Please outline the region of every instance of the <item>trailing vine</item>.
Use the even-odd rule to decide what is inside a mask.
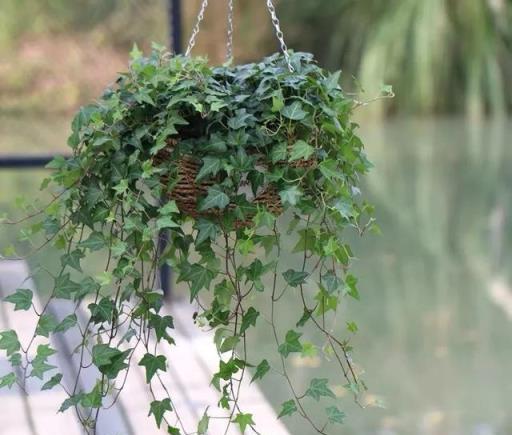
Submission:
[[[260,433],[250,411],[239,406],[240,385],[245,377],[255,381],[274,375],[289,387],[290,399],[283,404],[278,418],[301,415],[317,433],[328,434],[330,425],[342,423],[344,415],[327,378],[313,378],[305,391],[299,390],[288,370],[289,355],[319,350],[339,366],[340,373],[356,400],[366,388],[352,362],[350,337],[358,328],[349,321],[346,330],[335,323],[344,298],[359,299],[357,280],[349,271],[353,254],[344,234],[351,228],[361,235],[374,224],[371,207],[361,197],[357,182],[370,167],[350,114],[357,103],[345,95],[339,85],[340,73],[330,74],[320,68],[309,54],[291,53],[292,73],[282,55],[273,55],[256,64],[210,67],[204,59],[172,56],[156,45],[148,58],[134,48],[129,70],[96,102],[81,109],[73,120],[69,144],[73,154],[70,159],[56,158],[50,165],[53,173],[42,185],[55,196],[49,205],[28,217],[33,221],[23,235],[43,234],[45,241],[61,251],[61,269],[53,275],[54,285],[41,313],[35,307],[31,290],[19,289],[5,299],[17,309],[32,310],[39,319],[34,335],[48,339],[76,327],[81,331],[79,373],[90,365],[97,367],[98,381],[91,391],[80,390],[79,378],[71,387],[47,360],[54,352],[49,342],[32,349],[33,341],[23,345],[14,330],[0,332],[0,347],[8,356],[14,370],[0,378],[0,386],[24,385],[28,377],[34,376],[44,380],[43,389],[62,387],[69,396],[59,410],[73,408],[88,433],[94,433],[99,412],[116,402],[131,368],[137,364],[143,367],[150,392],[158,384],[166,396],[156,394],[147,408],[159,427],[164,423],[170,434],[207,433],[209,418],[225,418],[226,428],[235,423],[244,432]],[[185,428],[162,377],[169,362],[157,349],[157,344],[173,346],[173,317],[162,313],[163,297],[158,287],[158,269],[164,262],[172,266],[179,282],[190,289],[190,300],[200,307],[193,321],[203,329],[212,330],[221,361],[211,383],[219,391],[219,406],[228,411],[225,417],[204,414],[197,428]],[[275,361],[259,360],[258,351],[247,345],[247,337],[263,325],[270,325],[276,350]],[[284,329],[276,324],[280,311],[291,308],[280,303],[289,292],[301,305],[294,322]],[[69,315],[59,322],[46,309],[57,298],[73,302]],[[82,263],[87,256],[104,253],[104,269],[99,275],[83,272]],[[310,401],[330,401],[323,416],[309,414]],[[301,257],[301,267],[293,270],[282,265],[289,256]],[[307,334],[320,333],[322,341],[314,344],[304,341]],[[292,251],[281,242],[285,233],[296,241]],[[168,232],[169,244],[162,252],[159,241],[163,231]],[[268,300],[268,310],[256,308]]]

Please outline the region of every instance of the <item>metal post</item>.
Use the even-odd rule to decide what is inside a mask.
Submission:
[[[169,32],[170,44],[172,49],[175,54],[182,54],[182,7],[181,0],[168,0],[169,10]]]
[[[168,15],[169,35],[171,48],[174,54],[182,54],[182,23],[181,0],[168,0]],[[171,267],[165,263],[160,266],[160,281],[163,292],[166,299],[171,298]],[[167,231],[161,231],[159,238],[159,249],[160,253],[164,253],[169,241],[169,235]]]

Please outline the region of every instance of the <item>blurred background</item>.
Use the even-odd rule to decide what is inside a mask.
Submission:
[[[397,97],[358,108],[356,115],[374,169],[363,182],[362,191],[375,204],[382,234],[353,240],[363,301],[345,306],[342,320],[356,320],[361,329],[355,340],[356,358],[365,369],[370,392],[367,403],[382,403],[385,407],[356,408],[348,395],[344,401],[347,420],[340,433],[352,435],[512,435],[511,395],[512,249],[511,213],[512,209],[512,0],[281,0],[276,3],[289,47],[313,52],[321,64],[330,69],[342,69],[345,89],[361,92],[360,99],[372,100],[384,84],[392,85]],[[65,152],[70,122],[75,110],[95,97],[127,66],[128,52],[134,42],[147,51],[152,41],[170,45],[166,0],[0,0],[0,155]],[[236,0],[235,55],[237,62],[253,61],[278,49],[264,1]],[[208,56],[212,63],[222,62],[225,54],[226,1],[211,1],[194,53]],[[44,171],[0,170],[0,214],[11,212],[17,197],[38,198]],[[188,37],[199,6],[199,0],[184,0],[184,41]],[[294,359],[297,376],[309,380],[317,363],[316,359]],[[289,397],[274,384],[263,385],[276,407]],[[293,435],[310,435],[299,420],[288,420]],[[14,240],[13,231],[0,227],[0,247]],[[260,347],[271,346],[262,334]]]

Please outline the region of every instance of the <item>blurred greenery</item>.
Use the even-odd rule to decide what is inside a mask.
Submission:
[[[385,106],[395,111],[424,113],[464,111],[477,116],[486,113],[503,113],[512,107],[512,83],[507,79],[512,73],[512,0],[392,0],[388,1],[370,0],[282,0],[279,4],[291,46],[314,52],[321,62],[332,68],[340,67],[357,77],[369,92],[384,82],[394,86],[397,96],[393,103]]]
[[[512,83],[507,79],[512,73],[512,0],[392,0],[385,2],[377,0],[279,0],[278,4],[283,27],[290,47],[313,52],[322,64],[333,69],[343,68],[347,77],[356,76],[370,98],[376,95],[383,83],[394,85],[397,96],[392,103],[386,102],[386,112],[429,113],[464,112],[477,116],[503,113],[512,108]],[[135,41],[147,47],[150,41],[165,43],[168,35],[166,5],[165,0],[75,0],[3,0],[0,18],[0,50],[8,59],[6,66],[0,69],[0,91],[19,92],[20,98],[2,103],[3,110],[16,110],[25,107],[37,110],[47,106],[54,94],[49,92],[39,99],[26,92],[36,81],[42,89],[46,81],[36,78],[58,75],[61,68],[63,77],[73,76],[75,81],[59,86],[57,107],[50,107],[50,111],[64,111],[97,94],[99,88],[90,86],[91,78],[82,81],[79,68],[71,68],[74,57],[62,57],[62,52],[85,53],[78,63],[96,62],[95,72],[105,71],[98,81],[104,86],[116,70],[122,67],[128,47]],[[272,37],[268,14],[263,4],[246,0],[240,0],[237,5],[235,35],[237,60],[243,61],[256,58],[275,49],[277,45]],[[214,62],[222,62],[225,48],[226,2],[214,2],[209,7],[198,42],[197,53],[208,54]],[[42,47],[46,53],[63,60],[48,75],[41,66],[35,66],[26,45],[33,49]],[[184,1],[185,39],[194,20],[200,0]],[[347,86],[353,87],[355,82],[348,79]],[[115,60],[106,68],[107,59]]]

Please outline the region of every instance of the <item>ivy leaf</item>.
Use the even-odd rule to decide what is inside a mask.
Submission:
[[[312,315],[312,311],[311,311],[306,308],[304,308],[304,311],[302,316],[299,320],[296,325],[296,327],[302,327],[306,324],[308,320],[310,320]]]
[[[159,230],[170,228],[177,228],[181,226],[171,218],[172,217],[167,215],[161,217],[157,219],[156,223],[156,227],[158,231]]]
[[[91,321],[96,324],[106,322],[112,319],[115,308],[114,302],[110,298],[105,297],[100,300],[98,304],[92,303],[87,306],[91,312]]]
[[[286,143],[282,142],[272,148],[271,155],[270,154],[271,159],[274,164],[277,162],[283,161],[287,159],[288,147]]]
[[[324,282],[326,288],[329,293],[333,293],[341,288],[342,281],[336,276],[336,274],[331,271],[328,272],[322,276],[323,284]]]
[[[149,384],[154,375],[156,374],[157,370],[166,371],[166,357],[162,355],[155,356],[147,352],[139,363],[139,365],[145,367],[146,371],[146,382]]]
[[[117,356],[122,353],[119,349],[113,348],[106,344],[96,344],[92,350],[92,360],[94,365],[99,368],[106,366],[112,363],[113,358]]]
[[[302,352],[302,346],[298,339],[303,335],[293,330],[289,330],[286,335],[284,344],[279,345],[278,350],[285,358],[291,353],[295,353]]]
[[[0,377],[0,389],[1,389],[7,386],[10,390],[14,384],[15,384],[17,379],[15,373],[10,373],[2,377]]]
[[[285,416],[291,416],[298,411],[298,409],[296,405],[295,400],[292,399],[287,401],[282,404],[282,408],[278,416],[278,420],[279,419]]]
[[[62,255],[61,259],[61,263],[62,267],[64,267],[68,266],[78,271],[78,272],[82,272],[82,269],[80,263],[81,259],[85,257],[84,252],[78,249],[75,249],[68,254],[68,253]]]
[[[336,398],[335,394],[332,391],[328,386],[328,379],[319,379],[315,378],[311,380],[310,385],[305,394],[307,396],[311,397],[317,401],[319,401],[321,397],[325,397]]]
[[[53,388],[58,385],[61,381],[63,377],[63,375],[59,373],[50,378],[41,388],[41,390],[49,390]]]
[[[229,197],[224,193],[218,185],[214,185],[208,189],[208,194],[206,198],[202,200],[199,209],[200,211],[204,211],[216,207],[220,209],[224,209],[228,205],[230,201]]]
[[[198,234],[195,241],[196,246],[200,245],[203,242],[207,240],[216,240],[219,230],[218,225],[211,221],[200,217],[196,224],[196,227],[198,231]]]
[[[156,423],[158,428],[160,428],[163,418],[164,414],[168,411],[172,411],[171,400],[167,398],[160,401],[156,400],[151,402],[150,407],[150,412],[147,416],[154,415]]]
[[[260,314],[259,312],[252,307],[251,306],[243,316],[240,331],[240,335],[244,334],[247,329],[251,326],[255,326],[256,324],[257,319]]]
[[[320,163],[318,167],[321,172],[323,176],[329,180],[336,180],[334,179],[343,180],[344,178],[343,173],[339,167],[337,162],[331,159],[327,159]]]
[[[288,204],[292,206],[295,206],[303,194],[302,191],[296,186],[294,185],[282,191],[280,191],[280,196],[282,201],[284,205]]]
[[[162,316],[155,314],[150,313],[149,326],[154,329],[157,339],[157,343],[164,339],[170,343],[168,344],[173,344],[174,342],[167,332],[167,329],[173,329],[174,327],[173,321],[173,317],[168,315],[166,316]]]
[[[251,383],[258,379],[263,379],[264,376],[269,372],[271,367],[266,359],[265,359],[260,362],[256,368],[256,371],[254,375],[251,380]]]
[[[70,315],[66,316],[55,328],[54,332],[59,333],[63,333],[77,325],[77,317],[74,313]]]
[[[46,359],[48,357],[55,354],[56,352],[55,350],[50,347],[50,345],[46,344],[44,345],[39,345],[37,349],[36,356],[37,357]]]
[[[197,435],[204,435],[207,433],[210,419],[206,412],[208,411],[206,410],[198,424],[197,431]]]
[[[84,396],[83,392],[72,396],[66,399],[61,405],[58,412],[64,412],[71,407],[76,406],[80,403]]]
[[[194,264],[191,269],[190,273],[187,277],[187,281],[189,281],[191,286],[191,302],[196,297],[200,290],[204,288],[208,288],[211,282],[214,277],[214,273],[208,269],[198,264]]]
[[[285,106],[282,110],[281,113],[283,116],[289,119],[297,121],[303,120],[307,115],[307,113],[303,109],[302,103],[298,101],[296,101],[289,105]]]
[[[175,214],[179,213],[179,209],[177,206],[176,202],[174,200],[170,201],[169,201],[163,206],[159,209],[160,214],[163,215]]]
[[[54,369],[57,367],[47,363],[45,359],[43,358],[36,357],[32,362],[32,370],[30,374],[31,378],[33,376],[38,378],[42,380],[46,372]]]
[[[360,298],[359,292],[357,288],[357,282],[358,282],[357,278],[350,274],[346,274],[348,275],[345,277],[345,281],[347,288],[347,293],[352,297],[357,300],[361,299]]]
[[[71,299],[73,293],[79,292],[81,289],[81,285],[71,280],[69,272],[57,277],[54,284],[54,294],[56,298],[63,299]]]
[[[39,319],[36,329],[36,334],[41,336],[48,337],[51,332],[53,332],[58,325],[58,323],[54,316],[50,314],[43,314]]]
[[[22,363],[22,358],[20,353],[14,353],[9,357],[9,361],[12,367],[20,367]]]
[[[290,157],[289,161],[294,161],[304,159],[302,160],[307,160],[315,152],[315,148],[310,145],[303,140],[299,140],[291,147]]]
[[[15,305],[14,310],[22,310],[26,311],[29,310],[32,304],[33,294],[32,290],[26,289],[17,289],[16,292],[4,298],[5,302],[13,303]]]
[[[207,156],[203,158],[203,164],[196,178],[197,183],[198,182],[209,176],[215,176],[222,168],[223,163],[221,159],[217,157],[211,156]]]
[[[236,336],[231,336],[226,338],[222,343],[219,349],[220,353],[225,353],[233,350],[239,342],[240,341],[240,337],[235,335]]]
[[[244,434],[247,427],[248,426],[253,425],[255,424],[253,420],[253,415],[248,413],[247,414],[241,413],[239,413],[233,421],[233,422],[238,424],[240,427],[241,433]]]
[[[332,406],[327,408],[326,407],[326,412],[329,422],[333,423],[334,424],[343,424],[346,416],[345,413],[341,412],[336,406]]]
[[[79,246],[83,248],[89,249],[91,251],[97,251],[102,249],[106,246],[106,242],[104,237],[102,233],[96,232],[92,232],[87,240],[80,242]]]
[[[288,284],[289,285],[293,287],[296,287],[305,283],[307,278],[309,274],[307,272],[297,271],[292,270],[294,269],[290,269],[283,273],[283,276],[285,280]]]

